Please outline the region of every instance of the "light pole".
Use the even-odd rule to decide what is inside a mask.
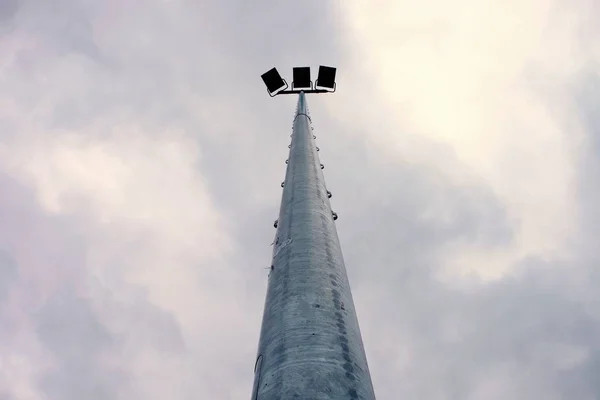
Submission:
[[[270,95],[299,93],[298,103],[295,116],[279,215],[275,223],[276,232],[255,369],[252,400],[374,400],[375,396],[334,220],[338,217],[332,210],[330,203],[331,192],[327,190],[312,130],[305,94],[331,92],[335,90],[335,68],[321,67],[314,89],[310,80],[310,69],[294,68],[294,81],[290,90],[275,68],[262,75]]]

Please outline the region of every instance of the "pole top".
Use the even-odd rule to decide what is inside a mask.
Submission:
[[[292,88],[288,90],[289,85],[281,76],[275,67],[260,76],[267,87],[267,91],[271,97],[281,94],[298,94],[303,93],[308,94],[331,93],[335,92],[336,88],[335,78],[336,74],[336,67],[320,66],[319,68],[318,79],[315,81],[313,89],[313,83],[310,77],[310,67],[293,67],[293,74]]]

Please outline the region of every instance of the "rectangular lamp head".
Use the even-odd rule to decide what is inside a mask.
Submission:
[[[286,86],[287,86],[275,67],[260,76],[267,87],[268,91],[272,93]]]
[[[312,85],[310,77],[310,67],[293,67],[293,80],[292,85],[293,89],[312,89]]]
[[[325,66],[320,66],[318,76],[317,82],[317,86],[320,87],[333,90],[335,88],[335,84],[336,68]]]

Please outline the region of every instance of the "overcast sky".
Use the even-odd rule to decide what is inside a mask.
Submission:
[[[308,99],[337,223],[377,399],[469,400],[600,399],[600,251],[597,246],[600,230],[600,4],[597,0],[325,0],[232,0],[0,0],[0,400],[146,400],[249,399],[273,239],[296,99],[292,96],[270,99],[259,76],[275,65],[288,78],[293,65],[338,66],[338,92]]]

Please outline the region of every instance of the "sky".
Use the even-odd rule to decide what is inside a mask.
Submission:
[[[420,0],[233,1],[200,0],[2,0],[0,10],[0,400],[249,399],[273,239],[296,99],[292,96],[268,97],[259,75],[276,65],[288,79],[292,66],[337,66],[337,93],[307,98],[331,199],[377,398],[439,400],[600,399],[600,284],[598,238],[600,234],[600,40],[600,4],[595,0]]]

